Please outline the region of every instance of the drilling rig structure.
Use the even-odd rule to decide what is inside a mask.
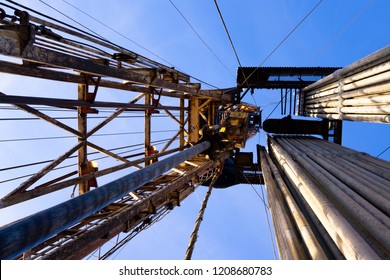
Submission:
[[[40,168],[1,198],[0,207],[5,208],[67,189],[73,191],[74,197],[0,228],[0,259],[83,259],[118,235],[125,233],[127,237],[115,245],[114,249],[157,221],[188,197],[199,186],[213,183],[215,188],[223,188],[242,183],[265,185],[280,259],[390,259],[390,163],[342,146],[342,120],[384,123],[390,123],[390,45],[346,67],[239,67],[237,71],[237,86],[225,89],[205,90],[187,74],[119,46],[103,38],[43,15],[28,7],[10,1],[0,7],[0,73],[38,78],[44,82],[78,85],[73,97],[16,95],[0,92],[0,103],[10,105],[66,133],[73,141],[69,148],[58,147],[59,155]],[[121,148],[104,147],[95,136],[127,113],[142,116],[143,141],[141,153],[121,154]],[[261,120],[261,108],[241,101],[252,89],[272,89],[281,90],[281,106],[286,118]],[[163,116],[170,120],[175,127],[173,135],[158,150],[153,124]],[[252,153],[242,152],[248,139],[261,129],[268,133],[268,147],[257,146],[257,164]],[[75,121],[71,124],[52,115],[51,109],[73,112]],[[60,168],[70,161],[74,162],[71,172]],[[117,171],[126,171],[126,175],[112,180]],[[115,98],[104,94],[105,89],[115,92]],[[97,154],[112,160],[107,162],[95,156]]]

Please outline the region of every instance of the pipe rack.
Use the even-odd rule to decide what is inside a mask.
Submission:
[[[332,74],[304,88],[302,92],[303,96],[303,110],[298,114],[312,117],[382,123],[390,123],[390,45],[378,51],[346,67],[336,71]]]
[[[363,153],[358,152],[345,147],[312,137],[269,137],[269,151],[275,163],[283,175],[284,180],[292,193],[296,193],[295,198],[301,206],[313,212],[328,234],[346,259],[390,259],[390,179],[389,175],[390,163]],[[327,238],[327,235],[320,238]]]

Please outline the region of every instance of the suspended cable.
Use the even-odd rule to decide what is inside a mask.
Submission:
[[[390,149],[390,146],[389,146],[380,153],[376,156],[378,158],[388,150]]]
[[[338,38],[348,29],[349,29],[356,20],[364,14],[368,8],[372,5],[375,0],[368,0],[366,4],[361,11],[350,20],[348,24],[337,33],[326,45],[317,52],[317,54],[313,60],[314,60],[321,56],[321,54],[325,52],[330,46],[332,46],[337,39]]]
[[[247,83],[247,79],[243,70],[242,67],[238,54],[236,50],[232,39],[229,32],[226,24],[223,17],[217,2],[217,0],[214,0],[214,4],[215,4],[217,10],[223,25],[226,33],[228,37],[229,41],[235,55],[237,61],[241,70],[246,83],[248,88],[249,88],[248,81]],[[242,85],[241,83],[240,87]]]
[[[67,41],[68,42],[75,43],[79,45],[88,47],[97,51],[101,53],[96,53],[102,56],[110,57],[111,59],[111,54],[107,52],[102,49],[87,43],[75,40],[68,38],[62,38],[62,39]],[[92,56],[90,55],[89,55],[90,57]]]
[[[239,172],[243,175],[243,176],[247,182],[252,188],[262,202],[266,208],[270,208],[269,207],[266,202],[260,195],[254,187],[253,185],[242,171]]]
[[[266,118],[264,121],[268,119],[273,113],[281,103],[284,98],[286,98],[287,94],[287,90],[283,98],[280,99],[280,100],[275,106],[271,112]]]
[[[241,170],[241,173],[249,184],[250,184],[252,188],[263,203],[265,213],[267,221],[268,230],[269,232],[273,250],[275,260],[277,258],[276,255],[276,250],[271,227],[269,216],[269,207],[266,202],[264,193],[263,188],[259,187],[261,188],[262,196],[262,198],[252,184],[248,179],[245,174]],[[259,182],[261,182],[260,175],[259,176]]]
[[[174,1],[170,0],[169,1],[172,5],[182,17],[201,42],[205,45],[214,56],[224,68],[228,71],[231,76],[235,79],[235,77],[231,71],[230,70],[217,55],[211,48],[204,40],[196,30],[191,24],[189,21],[179,9],[173,2]]]
[[[246,84],[248,80],[257,70],[257,69],[263,65],[276,51],[279,47],[283,45],[283,44],[299,27],[321,3],[324,0],[320,0],[305,16],[290,32],[271,52],[251,73],[250,75],[245,78],[244,76],[244,82],[243,82],[239,85],[242,86],[245,82]]]
[[[65,139],[70,138],[74,138],[74,136],[51,136],[47,137],[43,137],[29,138],[9,139],[6,139],[0,140],[0,143],[7,142],[29,141],[46,140]],[[143,130],[138,132],[122,132],[112,133],[94,134],[89,137],[98,136],[96,137],[106,136],[110,136],[129,135],[144,134]],[[155,133],[175,132],[178,130],[158,130],[150,132]]]
[[[70,109],[51,109],[39,107],[35,107],[31,106],[33,108],[40,111],[45,112],[55,112],[74,113],[75,111],[76,110]],[[1,118],[0,120],[3,121],[28,120],[37,120],[41,119],[37,117],[24,118],[20,117],[22,118]],[[144,113],[145,109],[127,109],[122,112],[122,114],[140,113]],[[145,116],[143,115],[133,115],[129,116],[118,116],[115,118],[142,118]],[[20,109],[19,108],[2,106],[4,107],[0,107],[0,110],[7,110],[20,111]],[[96,116],[92,117],[90,116],[87,118],[92,119],[100,119],[107,118],[107,116]],[[51,118],[58,119],[77,119],[77,117],[53,117]],[[113,113],[116,111],[114,110],[99,110],[99,113]],[[168,115],[154,115],[153,118],[162,118],[169,117]],[[177,114],[172,114],[173,116],[178,117],[180,116]]]
[[[37,120],[41,120],[41,118],[35,117],[22,117],[18,118],[0,118],[0,121],[26,121]],[[53,119],[60,120],[75,120],[78,118],[76,117],[52,117]],[[119,119],[138,118],[142,118],[145,116],[140,116],[118,116],[115,118]],[[88,117],[88,119],[105,119],[108,117],[104,116],[98,116],[94,117]],[[159,116],[153,116],[156,117],[169,117],[165,115],[161,115]]]
[[[265,120],[266,120],[270,117],[280,104],[281,104],[282,100],[280,100],[276,105],[271,112],[266,118]]]
[[[202,222],[205,210],[210,196],[213,188],[219,175],[218,171],[213,177],[211,182],[209,186],[203,202],[202,203],[194,228],[190,238],[190,240],[185,256],[184,260],[190,260],[192,256],[196,241],[197,241],[198,233],[200,226],[201,222]]]
[[[269,232],[272,245],[274,257],[275,261],[277,259],[276,248],[275,243],[273,237],[271,226],[269,215],[269,207],[266,207],[266,205],[264,205],[264,209],[266,216],[267,223],[268,229]],[[265,201],[265,197],[263,188],[261,188],[262,196],[264,201]]]
[[[156,54],[148,49],[144,47],[138,43],[124,35],[118,31],[109,26],[103,22],[92,16],[91,15],[72,4],[65,0],[62,1],[64,2],[80,12],[99,23],[127,40],[141,48],[147,52],[155,56],[156,57],[172,66],[174,65],[160,56]]]
[[[259,107],[253,95],[253,93],[251,93],[251,96],[255,105],[257,106],[255,107]]]
[[[38,165],[54,162],[53,158],[52,160],[47,160],[30,163],[21,165],[13,166],[0,169],[0,172],[16,169]],[[119,147],[110,149],[108,149],[108,151],[112,151],[135,147],[140,146],[142,146],[142,148],[135,149],[123,151],[124,152],[116,153],[119,155],[143,149],[144,143],[139,143],[141,144],[136,144],[132,145]],[[164,144],[171,139],[167,138],[168,139],[163,139],[154,141],[150,144],[157,146]],[[77,164],[71,164],[54,169],[52,170],[57,170],[70,167],[75,165]],[[87,154],[88,156],[96,154],[97,154],[101,153],[97,151],[93,152],[91,152]],[[106,155],[106,156],[101,157],[92,159],[93,160],[98,160],[110,157]],[[4,181],[0,181],[0,183],[16,180],[15,178],[14,178]],[[24,178],[30,176],[34,174],[30,174],[28,175],[24,175],[23,177],[19,177],[16,179]],[[67,158],[67,159],[71,159],[76,158],[79,156],[75,155]]]
[[[223,17],[217,2],[218,1],[214,0],[214,4],[215,4],[217,10],[223,25],[226,33],[228,37],[230,43],[234,53],[237,61],[240,67],[241,67],[241,63],[236,50],[233,42],[229,32],[226,24]]]
[[[117,242],[114,246],[103,255],[98,259],[100,260],[106,260],[116,252],[118,253],[111,259],[115,259],[128,243],[131,240],[143,231],[149,228],[154,224],[162,220],[166,215],[170,213],[170,212],[167,208],[163,208],[160,212],[161,213],[154,214],[152,218],[151,217],[149,221],[144,221],[143,223],[132,230],[131,233],[124,237],[121,241]]]
[[[66,23],[62,21],[56,19],[52,17],[39,12],[35,10],[20,4],[14,1],[10,0],[6,0],[6,1],[11,3],[26,10],[33,12],[39,15],[61,24],[67,27],[75,30],[84,34],[92,37],[96,39],[101,40],[109,44],[127,52],[132,53],[134,53],[133,52],[104,38],[100,35],[97,36],[97,35],[87,32],[86,31]],[[180,68],[172,66],[175,68],[195,80],[199,82],[209,86],[209,87],[217,89],[221,89],[220,88],[194,76],[184,73],[186,72],[180,69]],[[0,4],[12,9],[16,9],[15,8],[6,4],[0,3]],[[142,58],[149,60],[145,57]],[[156,64],[158,64],[157,61]],[[41,1],[43,0],[38,0]]]
[[[87,32],[86,31],[71,25],[47,15],[30,8],[26,6],[20,4],[14,1],[10,0],[5,0],[8,2],[12,3],[12,4],[39,15],[49,19],[53,21],[61,24],[65,26],[78,31],[85,34],[100,40],[105,39],[100,36],[97,36],[91,33]],[[6,5],[6,6],[10,8],[15,9],[14,7]]]

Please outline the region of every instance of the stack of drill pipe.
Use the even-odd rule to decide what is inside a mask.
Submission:
[[[301,114],[312,117],[347,120],[386,123],[390,123],[390,45],[342,69],[338,70],[332,74],[303,89],[304,101],[304,110]]]
[[[295,259],[312,259],[319,260],[328,259],[304,215],[299,208],[277,168],[268,155],[264,147],[259,147],[262,171],[266,187],[269,207],[272,217],[278,250],[280,259],[286,260]]]
[[[323,227],[346,259],[390,259],[390,163],[344,147],[315,138],[291,137],[269,138],[269,149],[278,167],[283,171],[284,177],[303,199],[305,204],[316,216]]]

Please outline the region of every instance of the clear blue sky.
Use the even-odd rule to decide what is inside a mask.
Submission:
[[[215,7],[213,0],[172,0],[206,43],[223,62],[223,66],[193,32],[169,0],[125,0],[99,1],[85,0],[81,1],[67,0],[67,1],[161,57],[180,70],[220,88],[235,86],[235,76],[238,65]],[[315,10],[302,24],[273,54],[262,66],[345,66],[389,44],[390,2],[386,0],[323,0]],[[239,185],[229,189],[213,190],[200,231],[193,259],[274,259],[274,255],[263,204],[251,186]],[[219,0],[218,3],[243,66],[258,66],[306,15],[320,1],[316,0]],[[116,259],[183,259],[192,228],[207,188],[201,187],[160,222],[136,237],[122,250]],[[376,156],[390,145],[390,126],[381,124],[344,122],[343,139],[344,145]],[[75,86],[51,83],[43,85],[37,80],[0,74],[0,90],[8,94],[26,94],[47,92],[49,88],[60,96],[76,93]],[[114,42],[127,48],[158,61],[153,55],[81,13],[64,1],[58,0],[44,0],[49,4]],[[256,90],[254,96],[248,95],[244,101],[254,103],[263,108],[263,116],[267,116],[279,100],[279,91]],[[20,2],[59,19],[75,24],[37,0],[19,1]],[[15,145],[0,149],[0,158],[26,157]],[[15,208],[0,211],[1,224],[21,215],[23,209]],[[248,142],[246,151],[255,151],[255,144],[265,145],[265,133],[261,132]],[[1,124],[1,138],[18,137],[11,123]],[[61,141],[44,148],[55,154],[56,146],[74,143]],[[57,198],[39,201],[40,206],[54,204]],[[42,125],[42,134],[51,135],[51,128]],[[390,160],[390,149],[380,157]],[[139,126],[132,124],[135,132],[143,129],[141,122]],[[271,117],[280,117],[279,107]],[[1,112],[1,117],[9,117],[10,112]],[[116,98],[115,93],[109,92],[110,97]],[[260,195],[260,186],[254,186]],[[62,195],[69,196],[69,190]]]

